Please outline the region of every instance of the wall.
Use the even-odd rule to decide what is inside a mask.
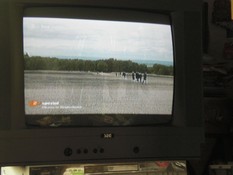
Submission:
[[[209,33],[209,43],[208,56],[213,57],[214,60],[222,60],[223,58],[222,54],[223,52],[224,43],[225,43],[227,39],[226,34],[226,29],[223,28],[212,23],[212,18],[213,6],[214,0],[205,0],[203,1],[208,3],[208,15]]]

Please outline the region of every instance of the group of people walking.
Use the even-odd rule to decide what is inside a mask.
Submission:
[[[132,72],[132,80],[135,81],[145,84],[147,79],[147,73],[146,72],[142,73],[138,72]]]
[[[132,74],[132,80],[136,82],[143,83],[141,84],[146,84],[147,80],[147,73],[146,72],[142,73],[138,72],[132,72],[131,76]],[[120,75],[124,77],[125,79],[127,75],[126,72],[122,72],[122,74],[120,71]],[[116,75],[117,77],[117,72]]]

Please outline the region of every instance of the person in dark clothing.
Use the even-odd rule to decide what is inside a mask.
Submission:
[[[132,72],[132,79],[134,82],[135,78],[135,74],[136,73]]]
[[[142,73],[139,73],[139,81],[141,84],[142,80]]]
[[[137,83],[139,80],[139,74],[140,73],[136,72],[136,77]]]
[[[123,72],[123,77],[126,78],[126,74],[127,73]]]
[[[146,71],[143,75],[143,83],[147,84],[146,83],[147,77],[147,74]]]

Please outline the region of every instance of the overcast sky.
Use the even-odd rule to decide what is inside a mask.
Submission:
[[[173,54],[171,30],[170,25],[164,25],[140,23],[124,22],[97,21],[91,20],[66,19],[50,18],[28,18],[24,18],[24,52],[28,52],[30,56],[34,56],[67,57],[74,57],[78,58],[87,57],[108,58],[127,59],[137,60],[136,59],[150,60],[173,61]]]

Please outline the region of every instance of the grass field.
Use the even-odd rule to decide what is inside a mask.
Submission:
[[[147,80],[145,84],[140,83],[132,80],[130,73],[124,78],[118,74],[118,76],[114,73],[79,72],[53,71],[25,71],[25,108],[26,114],[96,114],[94,113],[104,114],[171,114],[173,95],[173,77],[167,77],[151,75],[148,75]],[[28,105],[32,101],[36,101],[39,105],[32,106]]]

